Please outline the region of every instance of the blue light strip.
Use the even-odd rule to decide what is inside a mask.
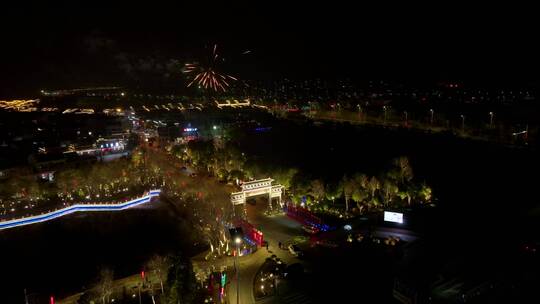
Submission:
[[[122,210],[146,203],[150,202],[152,198],[160,195],[161,189],[151,190],[145,196],[121,203],[115,204],[78,204],[74,205],[47,213],[28,217],[0,222],[0,230],[47,221],[76,212],[99,211],[117,211]]]

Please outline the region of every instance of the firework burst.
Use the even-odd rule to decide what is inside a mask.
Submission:
[[[216,91],[221,91],[225,92],[230,85],[230,81],[236,81],[237,79],[233,76],[218,72],[218,65],[222,60],[217,51],[217,45],[214,45],[212,54],[208,59],[206,64],[196,63],[187,63],[184,67],[183,72],[188,75],[191,79],[187,87],[190,87],[195,84],[206,89],[210,89]]]

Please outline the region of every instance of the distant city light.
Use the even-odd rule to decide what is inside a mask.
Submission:
[[[186,132],[194,132],[198,130],[197,128],[184,128],[183,131]]]

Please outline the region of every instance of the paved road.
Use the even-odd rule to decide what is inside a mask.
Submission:
[[[295,236],[302,234],[301,225],[283,215],[268,217],[262,214],[264,210],[265,206],[261,204],[254,206],[248,205],[248,219],[252,224],[263,232],[265,240],[269,241],[269,249],[263,248],[251,255],[239,258],[240,280],[240,299],[239,303],[244,304],[256,303],[253,296],[253,282],[257,272],[267,258],[274,254],[287,264],[297,263],[301,261],[291,255],[287,250],[279,249],[278,244],[279,241],[285,242]],[[228,299],[230,304],[236,304],[236,281],[232,279],[228,289]]]

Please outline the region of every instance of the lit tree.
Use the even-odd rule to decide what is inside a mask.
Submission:
[[[368,188],[368,186],[369,180],[367,176],[363,174],[356,174],[354,177],[355,181],[358,186],[359,187],[364,189]]]
[[[168,278],[168,291],[165,298],[167,303],[173,304],[182,303],[194,303],[197,290],[197,284],[192,265],[189,259],[179,254],[171,259],[171,266]]]
[[[432,198],[432,189],[425,184],[422,184],[418,193],[421,199],[425,202],[430,202]]]
[[[162,295],[164,292],[164,282],[166,282],[168,273],[171,266],[171,264],[169,260],[166,256],[155,255],[147,262],[148,270],[153,271],[160,282],[161,289]]]
[[[63,170],[58,173],[56,177],[56,185],[66,193],[74,191],[81,185],[81,180],[82,176],[81,174],[81,170],[75,169],[66,169],[68,170]]]
[[[341,181],[342,183],[343,193],[345,200],[346,209],[346,213],[348,213],[349,207],[349,201],[351,198],[355,190],[360,185],[357,185],[356,181],[354,178],[350,178],[346,176],[344,176]]]
[[[407,157],[402,156],[394,160],[394,164],[396,167],[398,171],[398,175],[401,183],[409,182],[412,180],[413,176],[413,172],[409,161]]]
[[[145,150],[139,149],[135,150],[134,150],[131,157],[131,160],[133,164],[136,168],[138,168],[143,165],[144,151]]]
[[[316,200],[318,202],[324,198],[326,193],[324,184],[321,180],[317,179],[311,182],[310,193]]]
[[[220,168],[222,169],[217,170],[217,176],[220,180],[224,181],[228,180],[229,175],[228,171],[224,168]]]
[[[231,180],[235,180],[237,179],[239,180],[243,180],[245,176],[243,171],[236,169],[234,169],[229,172],[229,177]]]
[[[399,190],[395,183],[388,179],[386,180],[385,180],[382,187],[383,197],[383,201],[385,205],[389,205],[387,204],[392,201],[393,197],[395,197],[397,194]]]
[[[174,145],[171,149],[171,154],[177,157],[181,158],[181,157],[184,153],[184,149],[186,148],[181,145]]]
[[[406,199],[407,201],[407,203],[410,207],[412,196],[411,198],[411,194],[410,190],[406,189],[408,190],[399,191],[397,194],[397,195],[402,201]]]
[[[340,198],[343,194],[343,186],[341,182],[336,182],[338,183],[332,183],[328,184],[325,190],[326,192],[326,197],[328,200],[332,200],[334,202],[335,199]]]
[[[295,168],[290,168],[288,169],[283,169],[277,170],[273,172],[272,176],[276,181],[278,183],[282,185],[285,189],[289,189],[291,186],[293,178],[297,173],[299,171]]]
[[[108,299],[112,293],[114,275],[113,271],[107,268],[103,268],[100,272],[99,280],[96,287],[97,289],[103,304],[105,304]]]
[[[371,194],[371,198],[374,199],[375,197],[375,192],[380,189],[381,185],[378,179],[374,176],[373,175],[367,184],[367,188],[368,188]]]
[[[352,195],[352,200],[356,202],[358,208],[360,213],[362,213],[364,206],[364,204],[363,204],[368,198],[369,194],[365,188],[361,187],[356,187]]]

